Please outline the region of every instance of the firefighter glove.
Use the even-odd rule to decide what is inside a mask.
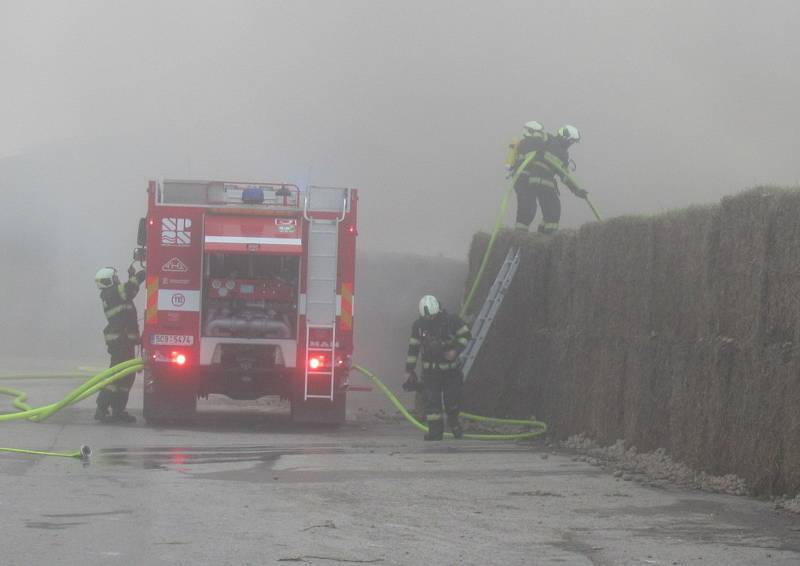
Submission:
[[[406,379],[402,385],[402,389],[405,391],[418,391],[418,379],[416,374],[413,370],[406,373]]]
[[[588,191],[579,188],[574,190],[573,193],[576,197],[583,199],[586,199],[588,195]]]

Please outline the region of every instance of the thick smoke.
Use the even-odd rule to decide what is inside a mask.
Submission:
[[[749,1],[665,2],[498,2],[469,5],[456,1],[386,3],[364,2],[141,2],[124,6],[106,3],[3,3],[0,7],[0,62],[5,86],[0,93],[0,180],[5,294],[0,304],[5,316],[0,352],[34,354],[43,348],[57,356],[103,357],[99,334],[103,324],[91,278],[97,266],[127,266],[137,218],[145,211],[144,187],[150,176],[266,180],[356,186],[362,189],[359,249],[377,254],[393,252],[464,259],[472,232],[490,227],[504,184],[502,164],[507,143],[527,120],[538,119],[550,130],[569,122],[581,128],[585,138],[573,151],[578,175],[604,214],[643,213],[711,201],[759,182],[793,184],[800,176],[800,166],[792,153],[800,140],[796,122],[800,42],[791,24],[800,13],[796,2],[775,0],[765,9]],[[584,204],[565,193],[563,226],[575,226],[592,219]]]

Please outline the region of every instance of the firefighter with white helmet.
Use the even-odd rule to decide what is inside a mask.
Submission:
[[[131,265],[128,270],[128,280],[124,283],[120,282],[116,269],[112,267],[104,267],[98,270],[95,276],[95,282],[100,291],[100,295],[107,323],[104,329],[104,338],[110,358],[110,368],[135,357],[135,348],[140,339],[136,308],[133,302],[145,277],[144,269],[137,270]],[[130,374],[109,385],[100,391],[97,398],[97,409],[93,418],[102,422],[135,422],[135,417],[126,411],[129,393],[135,379],[135,374]]]
[[[444,417],[446,413],[448,423],[455,437],[460,438],[464,435],[459,420],[461,393],[463,378],[460,366],[459,355],[467,346],[471,337],[469,328],[458,315],[447,313],[440,305],[439,301],[433,295],[424,295],[419,302],[419,317],[413,324],[407,353],[405,390],[416,390],[420,388],[424,391],[426,420],[430,431],[424,436],[425,440],[442,440],[444,429]],[[421,357],[422,381],[418,382],[416,368]]]
[[[568,125],[559,128],[556,135],[547,134],[538,122],[533,121],[525,124],[523,130],[524,137],[517,146],[511,171],[513,175],[524,163],[524,169],[519,173],[514,187],[517,197],[516,229],[526,232],[535,217],[538,203],[542,210],[542,221],[538,228],[539,233],[552,233],[558,230],[561,213],[561,205],[556,177],[560,178],[573,194],[584,199],[589,194],[580,187],[569,171],[569,147],[581,139],[580,131],[576,127]]]
[[[545,137],[546,135],[543,125],[539,122],[534,120],[528,122],[524,125],[523,132],[523,137],[531,137],[535,138],[540,137]]]
[[[580,141],[581,137],[580,131],[575,127],[571,125],[565,125],[558,129],[557,134],[558,136],[571,144],[576,143]]]

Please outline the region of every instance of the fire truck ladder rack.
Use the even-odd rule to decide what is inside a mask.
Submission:
[[[320,189],[330,191],[331,189],[308,187],[304,205],[304,217],[309,225],[306,313],[306,353],[311,349],[323,353],[327,361],[320,370],[312,370],[306,362],[304,386],[304,400],[313,399],[323,399],[334,400],[334,384],[336,332],[336,318],[340,307],[337,294],[337,262],[339,225],[346,215],[348,202],[346,189],[342,194],[341,202],[334,194],[338,214],[335,218],[326,217],[320,218],[313,215],[314,211],[332,212],[330,202],[316,207],[313,196],[323,194]],[[329,347],[310,347],[312,330],[322,331],[323,335],[330,336]],[[323,394],[316,379],[313,393],[309,393],[309,377],[327,378],[330,383],[327,394]],[[325,197],[329,199],[331,195],[329,191]]]
[[[520,262],[520,249],[513,245],[509,250],[483,305],[472,325],[471,331],[473,338],[461,355],[463,376],[466,381],[473,364],[487,336],[496,315],[512,282]]]

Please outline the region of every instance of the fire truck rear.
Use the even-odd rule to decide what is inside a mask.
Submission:
[[[344,420],[349,367],[353,346],[353,308],[357,203],[357,190],[345,188],[311,187],[304,191],[291,184],[167,180],[148,183],[148,214],[140,223],[139,240],[147,267],[147,301],[143,331],[144,387],[144,418],[150,423],[190,418],[195,414],[197,399],[215,393],[242,400],[274,395],[290,400],[293,421],[302,422],[339,423]]]

